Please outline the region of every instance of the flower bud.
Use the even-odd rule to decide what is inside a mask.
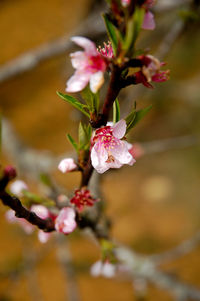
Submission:
[[[15,194],[16,196],[21,197],[23,196],[23,190],[28,190],[28,187],[24,181],[20,180],[18,180],[14,181],[10,186],[10,189],[11,193]]]
[[[70,158],[66,158],[62,160],[61,160],[58,166],[58,168],[62,173],[66,173],[77,169],[77,166],[75,162],[74,163],[74,159]]]
[[[77,225],[75,219],[75,212],[73,208],[69,207],[64,207],[59,213],[55,221],[55,227],[56,231],[60,232],[64,234],[68,234],[72,232],[73,232]]]

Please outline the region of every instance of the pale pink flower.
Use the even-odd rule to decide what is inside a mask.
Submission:
[[[32,205],[30,209],[30,211],[34,212],[34,213],[42,219],[48,219],[46,218],[50,217],[49,211],[48,210],[45,206],[41,205]]]
[[[58,168],[62,173],[66,173],[77,169],[77,166],[74,160],[75,159],[70,158],[66,158],[62,160],[61,160],[58,166]]]
[[[121,3],[123,7],[128,7],[126,6],[130,5],[131,0],[121,0]]]
[[[19,197],[22,197],[23,195],[23,190],[28,190],[28,187],[24,181],[20,180],[17,180],[12,183],[11,184],[9,188],[11,192],[12,193]]]
[[[149,9],[154,5],[154,1],[152,0],[146,0],[144,4],[143,5],[143,6],[145,10],[144,20],[143,21],[142,28],[148,30],[154,30],[156,25],[155,22],[153,13],[152,12],[151,13]]]
[[[94,277],[103,276],[107,278],[111,278],[115,276],[116,272],[116,265],[112,264],[108,261],[102,262],[103,261],[98,261],[92,265],[90,271],[91,275]]]
[[[155,24],[154,16],[152,12],[148,11],[147,10],[144,16],[143,25],[142,23],[142,28],[148,30],[154,30],[156,25]]]
[[[52,234],[52,233],[45,232],[41,230],[39,230],[38,233],[38,240],[42,243],[46,243],[50,238]]]
[[[34,226],[28,222],[24,219],[22,218],[18,218],[15,216],[15,212],[14,211],[10,209],[11,210],[8,210],[5,214],[5,216],[8,222],[11,223],[16,223],[20,225],[23,230],[24,230],[26,234],[32,234],[34,230]]]
[[[107,65],[104,59],[97,50],[96,46],[93,42],[86,38],[77,36],[70,39],[85,50],[83,51],[78,51],[70,55],[71,57],[72,65],[76,70],[74,75],[68,80],[67,85],[66,92],[78,92],[82,90],[86,87],[89,82],[92,93],[96,93],[103,83],[104,81],[104,73],[107,67]]]
[[[121,140],[124,136],[126,132],[126,120],[121,120],[113,126],[106,126],[96,130],[95,135],[92,140],[92,144],[93,144],[91,152],[91,159],[93,167],[97,170],[98,173],[103,173],[110,168],[120,168],[124,164],[133,165],[135,162],[135,160],[129,152],[130,145],[125,141]]]
[[[73,232],[77,225],[75,219],[75,214],[76,216],[74,209],[70,207],[66,207],[62,209],[61,210],[55,221],[55,227],[56,231],[66,234]]]

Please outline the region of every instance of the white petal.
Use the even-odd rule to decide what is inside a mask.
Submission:
[[[102,270],[102,275],[106,277],[107,278],[113,278],[111,277],[115,276],[116,270],[116,266],[112,264],[108,263],[104,263]]]
[[[103,84],[104,82],[104,76],[102,71],[99,71],[91,75],[90,80],[90,88],[93,93],[96,93]]]
[[[95,262],[92,266],[91,265],[90,272],[93,277],[97,277],[101,275],[101,273],[103,265],[101,261],[99,261]]]
[[[96,143],[92,149],[91,154],[91,159],[93,167],[97,170],[98,173],[103,173],[109,169],[109,165],[106,162],[108,158],[108,154],[104,147],[99,143]]]
[[[83,51],[77,51],[77,52],[70,54],[72,66],[76,69],[83,69],[87,66],[88,62],[88,58]]]
[[[67,82],[66,92],[78,92],[84,89],[88,83],[90,78],[90,74],[89,73],[85,73],[75,72],[75,73]]]
[[[46,243],[49,239],[51,235],[51,233],[48,233],[41,230],[39,230],[38,233],[38,238],[41,243]]]
[[[92,55],[97,55],[98,52],[97,51],[95,43],[94,43],[90,40],[84,37],[76,36],[74,37],[72,37],[71,40],[81,47],[85,49],[84,50],[89,54]]]
[[[126,121],[122,119],[122,120],[119,121],[114,125],[113,130],[113,136],[114,136],[119,139],[123,138],[126,132],[126,126],[127,128]]]

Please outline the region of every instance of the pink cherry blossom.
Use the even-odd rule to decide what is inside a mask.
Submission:
[[[148,11],[147,10],[144,16],[143,25],[142,23],[142,28],[148,30],[154,30],[156,25],[155,24],[154,16],[152,12]]]
[[[98,173],[103,173],[110,168],[120,168],[124,164],[133,165],[135,162],[135,160],[129,152],[129,145],[125,140],[121,140],[124,136],[126,132],[126,124],[125,120],[121,120],[113,126],[108,125],[97,130],[96,131],[92,141],[91,159],[93,167],[97,170]]]
[[[107,66],[105,59],[101,56],[93,42],[86,38],[77,36],[72,38],[72,41],[84,49],[84,51],[78,51],[70,55],[71,57],[72,65],[76,70],[74,75],[68,80],[67,85],[66,92],[78,92],[82,90],[86,87],[89,82],[92,93],[96,93],[103,83],[104,81],[104,71],[106,70]]]
[[[22,197],[23,195],[23,190],[28,190],[28,187],[24,181],[20,180],[17,180],[15,181],[11,184],[9,188],[11,192],[12,193],[19,197]]]
[[[136,83],[141,83],[145,86],[149,88],[153,88],[153,87],[150,83],[151,81],[156,82],[163,82],[168,80],[169,78],[169,70],[164,71],[160,71],[161,68],[165,63],[159,61],[158,59],[151,55],[142,55],[138,57],[141,61],[142,65],[141,70],[135,73],[136,79]]]
[[[145,10],[144,20],[143,21],[142,28],[148,30],[154,30],[156,25],[155,22],[153,13],[152,12],[151,13],[149,9],[154,5],[154,1],[152,0],[146,0],[144,4],[143,3],[143,7]]]
[[[55,221],[55,227],[56,231],[66,234],[73,232],[77,225],[75,219],[75,214],[76,216],[74,209],[70,207],[64,207],[59,213]]]
[[[62,173],[66,173],[77,169],[77,166],[74,160],[75,159],[70,158],[66,158],[62,160],[61,160],[58,166],[58,168]]]
[[[41,230],[39,230],[38,233],[38,240],[42,243],[44,244],[45,243],[49,240],[52,234],[52,233],[45,232]]]
[[[116,266],[108,261],[102,262],[103,261],[98,261],[92,265],[90,271],[91,275],[94,277],[103,276],[107,278],[111,278],[115,276],[116,272]]]

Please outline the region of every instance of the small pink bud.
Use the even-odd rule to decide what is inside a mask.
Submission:
[[[4,176],[5,176],[10,180],[14,179],[16,176],[17,175],[16,170],[13,166],[9,166],[9,165],[5,167],[4,170]]]
[[[55,221],[55,227],[56,231],[60,232],[64,234],[68,234],[72,232],[73,232],[77,225],[75,219],[75,212],[73,208],[69,207],[64,207],[59,213]]]
[[[115,276],[116,272],[116,266],[107,261],[106,262],[98,261],[92,265],[90,271],[91,275],[94,277],[103,276],[107,278],[111,278]]]
[[[75,159],[70,158],[66,158],[62,160],[61,160],[58,166],[58,169],[63,173],[65,173],[76,170],[77,168],[77,166],[74,160]]]
[[[41,243],[46,243],[49,239],[51,237],[51,233],[48,233],[41,230],[39,230],[38,233],[38,238]]]
[[[49,216],[49,212],[47,208],[42,205],[32,205],[30,209],[30,211],[34,212],[34,213],[42,219],[47,219]]]
[[[121,0],[121,3],[123,7],[126,7],[130,5],[131,0]]]
[[[18,196],[18,197],[22,197],[23,195],[23,190],[28,190],[28,187],[24,181],[20,180],[17,180],[15,181],[11,184],[9,188],[10,188],[11,193],[12,193]]]

